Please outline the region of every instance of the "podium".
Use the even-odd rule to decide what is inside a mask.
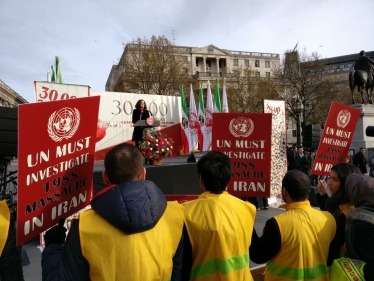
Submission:
[[[160,121],[158,120],[153,120],[152,118],[153,122],[152,124],[145,122],[148,120],[138,120],[134,125],[134,127],[139,127],[143,128],[143,139],[146,136],[148,136],[150,131],[152,128],[160,126]]]

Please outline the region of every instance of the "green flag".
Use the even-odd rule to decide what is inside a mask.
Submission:
[[[55,72],[52,64],[51,69],[51,73],[52,71],[51,76],[51,82],[55,83],[55,78],[56,80],[55,76]]]
[[[56,73],[56,82],[59,83],[63,84],[63,81],[61,72],[59,62],[60,64],[60,60],[58,56],[55,57]]]
[[[214,100],[214,112],[222,112],[221,107],[220,95],[219,90],[219,86],[218,79],[216,79],[215,91]]]

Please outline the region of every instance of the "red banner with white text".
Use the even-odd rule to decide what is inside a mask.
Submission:
[[[93,181],[92,177],[94,161],[96,129],[100,97],[88,97],[86,98],[73,99],[44,103],[45,102],[19,105],[18,115],[18,189],[17,212],[17,245],[20,245],[57,223],[61,218],[65,218],[75,213],[91,203]]]
[[[312,170],[312,174],[329,176],[331,167],[336,164],[344,162],[350,146],[361,111],[357,109],[336,102],[332,102],[319,145]]]
[[[214,121],[212,131],[212,150],[221,151],[230,157],[233,171],[231,179],[226,190],[231,194],[236,196],[257,197],[270,197],[271,161],[272,113],[214,113],[213,116]]]

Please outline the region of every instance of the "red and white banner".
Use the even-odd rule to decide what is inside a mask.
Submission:
[[[361,111],[357,109],[336,102],[332,102],[319,145],[312,170],[312,174],[329,176],[331,167],[336,164],[344,162],[348,152],[356,127]]]
[[[65,218],[89,205],[92,195],[92,179],[94,160],[96,127],[98,110],[100,101],[100,97],[89,97],[76,99],[63,100],[55,102],[24,104],[19,105],[18,116],[18,189],[17,212],[17,245],[20,245],[57,223],[61,218]]]
[[[212,150],[217,150],[222,152],[229,156],[231,160],[233,170],[231,179],[226,190],[231,194],[236,196],[257,197],[270,197],[271,161],[271,147],[272,115],[267,113],[213,113],[214,119],[212,137]]]
[[[269,100],[264,100],[264,113],[272,113],[272,134],[271,157],[271,197],[278,195],[281,191],[281,183],[283,178],[287,171],[287,166],[286,125],[285,101]]]
[[[114,92],[106,92],[90,91],[91,96],[101,96],[98,122],[97,127],[96,149],[95,160],[103,160],[107,151],[114,146],[120,143],[127,142],[131,142],[133,132],[132,113],[138,100],[142,99],[146,102],[147,108],[152,114],[154,119],[160,121],[161,125],[155,129],[173,139],[174,143],[173,148],[173,154],[178,155],[181,148],[181,122],[182,118],[181,111],[181,98],[173,96],[151,95]]]
[[[75,98],[86,97],[90,97],[90,87],[82,85],[62,84],[49,82],[39,81],[35,81],[34,84],[35,102],[41,102],[61,100],[66,100]]]

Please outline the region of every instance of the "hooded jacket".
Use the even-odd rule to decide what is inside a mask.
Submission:
[[[154,228],[164,214],[167,204],[165,197],[159,188],[151,181],[140,181],[132,181],[109,187],[99,192],[91,202],[92,210],[108,223],[126,234],[131,234],[140,233]],[[42,254],[42,274],[43,280],[90,280],[90,265],[86,258],[83,256],[80,238],[80,226],[79,219],[75,219],[73,223],[66,240],[64,247],[57,245],[50,245],[45,248]],[[172,280],[177,280],[180,274],[183,251],[179,245],[173,259],[173,271]],[[182,234],[182,227],[180,231]]]

